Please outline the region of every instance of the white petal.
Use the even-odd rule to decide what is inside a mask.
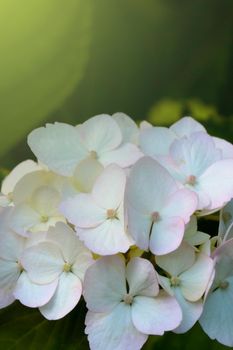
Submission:
[[[188,269],[194,264],[195,260],[195,251],[193,247],[186,243],[184,241],[179,248],[173,252],[169,254],[156,257],[156,262],[158,265],[172,276],[177,276],[181,273]]]
[[[132,204],[128,204],[126,208],[127,212],[128,222],[128,229],[130,234],[133,238],[135,241],[136,245],[140,248],[144,250],[148,250],[149,248],[149,242],[151,226],[152,224],[151,219],[151,215],[146,215],[142,214],[136,210],[130,205]]]
[[[20,275],[20,268],[17,262],[2,260],[4,259],[0,259],[0,289],[9,289],[12,287],[14,287]]]
[[[179,288],[174,288],[176,298],[181,308],[182,312],[182,321],[178,328],[175,329],[174,332],[180,334],[184,333],[191,329],[200,317],[203,310],[203,304],[201,300],[198,301],[194,303],[195,302],[190,302],[185,299],[181,293]]]
[[[23,253],[25,243],[25,239],[14,232],[9,228],[10,218],[11,212],[12,214],[12,209],[8,208],[4,209],[0,212],[0,257],[7,260],[16,261],[20,258],[22,251]]]
[[[182,218],[184,220],[185,224],[190,221],[190,216],[194,213],[197,208],[198,201],[197,197],[195,193],[187,189],[180,189],[171,195],[168,199],[161,212],[161,215],[165,217],[166,216],[170,217],[173,216]]]
[[[215,339],[224,345],[232,347],[233,345],[233,315],[232,311],[233,297],[233,282],[232,279],[227,289],[223,290],[219,288],[212,293],[210,293],[206,301],[204,306],[204,310],[200,319],[200,323],[204,331],[211,339]]]
[[[71,311],[73,310],[79,301],[82,293],[82,286],[81,282],[78,277],[73,274],[74,273],[69,273],[63,272],[59,279],[58,286],[55,293],[48,303],[40,308],[40,311],[45,318],[49,320],[57,320],[67,315]]]
[[[83,123],[78,129],[79,134],[82,142],[89,151],[94,151],[98,153],[98,155],[118,147],[122,140],[121,132],[119,127],[117,123],[108,115],[102,114],[91,118]]]
[[[97,179],[94,185],[92,193],[94,201],[101,207],[107,209],[117,209],[123,200],[126,180],[126,176],[124,171],[118,166],[112,164],[107,167]]]
[[[26,237],[28,236],[27,232],[33,230],[33,228],[40,224],[41,222],[41,216],[32,208],[27,204],[22,203],[14,207],[12,211],[10,225],[11,229],[18,233],[19,234]]]
[[[222,206],[232,198],[233,198],[233,182],[232,178],[233,170],[233,159],[228,159],[226,160],[222,160],[215,163],[207,169],[199,179],[201,187],[205,193],[209,196],[211,200],[211,204],[207,209],[212,209],[217,208]]]
[[[126,278],[128,282],[129,286],[129,294],[134,295],[150,296],[152,297],[157,295],[159,291],[158,281],[155,270],[152,264],[148,260],[141,258],[134,258],[129,261],[126,270]]]
[[[128,206],[128,203],[137,210],[143,214],[151,214],[155,211],[160,211],[169,196],[173,193],[178,189],[175,181],[167,171],[166,169],[161,166],[158,162],[148,157],[142,157],[135,165],[131,171],[126,187],[126,203]]]
[[[215,144],[218,149],[221,149],[223,156],[224,159],[231,158],[233,158],[233,145],[229,142],[223,139],[217,137],[213,137]]]
[[[100,163],[100,162],[94,159],[88,158],[79,163],[75,170],[72,180],[75,187],[75,188],[79,190],[79,192],[91,192],[94,184],[97,178],[102,172],[104,168]]]
[[[95,253],[101,255],[112,255],[121,252],[125,253],[129,248],[131,244],[130,237],[126,234],[125,229],[122,223],[117,219],[108,219],[101,224],[93,228],[89,228],[85,229],[77,228],[77,234],[80,240],[84,242],[85,246]]]
[[[138,142],[138,138],[139,130],[137,125],[130,117],[123,113],[119,112],[114,114],[113,113],[112,117],[117,123],[121,130],[122,136],[122,142],[125,143],[129,142],[132,143],[137,144]]]
[[[143,156],[143,154],[135,144],[127,143],[122,145],[116,149],[113,150],[102,154],[99,159],[101,163],[105,166],[107,166],[111,164],[115,164],[123,168],[125,168],[131,166]]]
[[[172,142],[176,139],[176,135],[169,129],[164,127],[151,127],[153,128],[148,128],[141,130],[140,135],[140,146],[144,154],[152,157],[156,157],[158,155],[168,155],[170,146],[171,146]]]
[[[195,302],[200,299],[203,295],[206,289],[212,273],[214,265],[213,260],[209,257],[203,254],[199,254],[199,255],[194,265],[188,270],[184,272],[180,275],[181,285],[181,290],[184,296],[187,300]]]
[[[147,339],[147,336],[137,331],[132,322],[131,317],[131,310],[130,306],[122,303],[117,306],[111,312],[107,314],[101,313],[95,313],[88,311],[85,322],[86,326],[85,332],[88,336],[89,343],[92,350],[136,350],[140,350]]]
[[[89,252],[79,240],[75,232],[67,225],[63,223],[57,223],[55,227],[49,229],[46,239],[47,241],[51,241],[57,243],[59,246],[65,261],[70,263],[70,265],[74,263],[78,255],[84,253],[89,253]]]
[[[177,217],[172,217],[170,218],[164,218],[159,221],[154,223],[152,228],[150,240],[150,250],[156,255],[162,255],[167,254],[177,249],[180,245],[182,241],[184,233],[184,229],[185,227],[184,222],[181,218]]]
[[[80,161],[86,157],[87,153],[80,142],[80,138],[78,132],[76,128],[70,125],[63,123],[57,123],[53,124],[47,124],[45,128],[44,127],[36,129],[29,134],[28,139],[28,143],[32,151],[39,160],[43,163],[48,166],[48,168],[62,175],[68,176],[72,175],[75,168]]]
[[[0,289],[0,309],[4,308],[8,306],[14,302],[15,300],[14,296],[13,295],[12,288],[10,289]]]
[[[171,126],[170,129],[171,130],[179,137],[188,136],[192,133],[197,132],[206,132],[206,130],[203,125],[198,122],[191,117],[184,117],[178,121]]]
[[[34,308],[35,307],[39,307],[47,303],[51,298],[55,292],[56,289],[58,284],[58,280],[55,280],[53,283],[41,285],[33,283],[29,278],[27,273],[25,271],[23,272],[22,272],[17,282],[16,286],[14,290],[14,294],[15,298],[19,300],[23,305]]]
[[[6,195],[12,193],[14,189],[16,184],[25,174],[41,169],[41,167],[35,162],[31,160],[25,160],[17,165],[10,173],[8,176],[6,176],[2,183],[1,192]]]
[[[28,273],[30,279],[34,282],[40,284],[45,284],[50,283],[57,279],[60,274],[62,273],[64,265],[64,261],[59,246],[51,242],[42,242],[37,245],[30,248],[26,249],[21,260],[23,265],[25,269]]]
[[[137,329],[143,333],[148,334],[159,335],[163,335],[165,330],[166,331],[172,330],[180,324],[182,317],[181,310],[175,298],[161,292],[158,297],[152,298],[148,297],[140,296],[135,297],[132,306],[132,317],[133,323]]]
[[[74,197],[70,198],[63,202],[60,206],[60,210],[67,219],[71,223],[78,227],[88,228],[90,227],[94,227],[97,225],[102,223],[106,218],[106,210],[98,206],[98,205],[93,199],[91,194],[86,194],[80,193]]]
[[[42,215],[53,216],[59,216],[58,207],[61,199],[60,196],[59,192],[53,188],[48,186],[41,186],[34,192],[30,202],[31,207],[35,210]]]
[[[98,260],[87,270],[84,281],[84,289],[83,293],[88,309],[94,312],[109,312],[122,301],[124,296],[126,293],[125,264],[123,258],[119,256],[114,256],[110,257],[105,257]]]

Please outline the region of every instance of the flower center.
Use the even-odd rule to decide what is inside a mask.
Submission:
[[[106,215],[107,213],[107,218],[110,219],[116,219],[117,217],[117,210],[113,209],[108,209]]]
[[[224,281],[220,283],[219,288],[223,289],[227,289],[229,285],[229,282],[228,281]]]
[[[63,271],[66,272],[70,272],[71,270],[71,266],[72,268],[71,264],[70,264],[66,262],[63,267]]]
[[[197,182],[196,176],[192,175],[188,176],[186,180],[186,184],[193,186],[196,184],[196,180]]]
[[[160,216],[159,212],[156,211],[151,214],[151,218],[153,223],[158,222],[160,220]]]
[[[133,296],[131,294],[127,293],[124,297],[123,301],[126,303],[124,304],[131,305],[133,301]]]
[[[178,277],[174,276],[172,278],[171,276],[170,282],[171,286],[176,287],[180,285],[180,279]]]
[[[20,273],[24,271],[24,269],[20,261],[19,260],[16,262],[20,271]]]
[[[90,158],[93,159],[97,159],[98,157],[97,152],[93,150],[91,151],[90,152]]]
[[[41,223],[47,223],[49,221],[49,217],[45,215],[42,215],[40,219]]]

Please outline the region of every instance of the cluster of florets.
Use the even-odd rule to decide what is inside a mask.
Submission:
[[[49,124],[33,131],[28,138],[28,143],[38,162],[27,160],[18,165],[3,181],[0,200],[0,308],[5,307],[17,299],[26,306],[39,309],[43,316],[50,320],[56,320],[65,316],[75,307],[83,295],[87,306],[86,328],[91,350],[140,350],[150,335],[162,335],[166,331],[181,333],[188,331],[198,320],[206,333],[226,345],[233,346],[233,204],[233,145],[221,139],[210,136],[202,125],[187,116],[169,127],[155,127],[144,121],[138,126],[127,116],[121,113],[111,115],[98,115],[76,127],[61,123]],[[219,236],[215,237],[198,230],[197,218],[220,210]]]

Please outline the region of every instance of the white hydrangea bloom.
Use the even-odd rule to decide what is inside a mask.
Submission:
[[[156,263],[165,271],[169,274],[169,277],[159,276],[160,283],[168,293],[175,296],[181,307],[183,316],[182,322],[175,332],[180,333],[184,333],[192,327],[199,318],[202,312],[202,302],[201,298],[206,290],[213,271],[214,264],[212,259],[206,255],[201,253],[196,256],[194,248],[184,242],[183,242],[181,246],[175,251],[167,255],[156,257]]]
[[[25,238],[20,236],[9,228],[9,222],[11,209],[5,208],[0,214],[0,308],[8,306],[17,298],[23,304],[30,307],[38,307],[47,303],[54,293],[56,288],[56,282],[53,282],[46,285],[35,284],[29,277],[22,261],[24,251],[27,247],[32,246],[40,241],[43,241],[45,235],[37,235],[36,240],[35,237]]]
[[[132,143],[122,143],[123,137],[119,125],[111,116],[102,114],[94,117],[75,127],[63,123],[47,124],[45,128],[38,128],[31,133],[28,138],[28,143],[33,152],[39,160],[43,162],[50,169],[62,175],[71,176],[79,162],[86,158],[90,157],[96,159],[105,166],[114,163],[123,167],[127,167],[135,163],[141,157],[141,153],[136,145]]]
[[[44,317],[50,320],[60,319],[70,312],[77,304],[82,294],[82,283],[86,269],[91,265],[93,261],[91,253],[83,245],[69,226],[63,223],[57,223],[55,227],[50,228],[46,236],[45,241],[31,247],[24,251],[22,261],[28,273],[29,277],[34,283],[42,285],[47,285],[52,283],[56,283],[56,289],[52,297],[44,306],[40,307],[40,311]]]
[[[13,196],[14,208],[13,207],[10,223],[11,228],[23,236],[27,236],[29,232],[34,232],[47,231],[50,226],[54,226],[57,221],[67,222],[59,210],[59,206],[62,198],[60,189],[64,181],[51,172],[41,170],[39,171],[35,171],[25,175],[16,185],[13,192]]]
[[[126,232],[126,224],[123,209],[124,189],[125,191],[126,176],[124,170],[116,165],[109,165],[97,179],[91,193],[80,194],[63,202],[60,208],[65,217],[76,227],[77,235],[89,249],[98,254],[103,255],[111,255],[120,252],[126,252],[129,248],[133,241]]]
[[[87,270],[84,282],[84,296],[89,310],[86,317],[86,329],[91,349],[96,350],[100,350],[104,349],[109,350],[140,350],[150,334],[162,335],[165,331],[171,330],[177,327],[181,321],[181,311],[178,304],[174,298],[162,292],[160,293],[155,271],[153,265],[147,260],[140,258],[133,258],[125,268],[124,258],[118,256],[106,257],[99,260]],[[95,284],[95,288],[91,287]]]

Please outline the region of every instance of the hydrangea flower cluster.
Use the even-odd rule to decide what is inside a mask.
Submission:
[[[209,337],[229,346],[233,345],[233,200],[233,145],[226,141],[209,135],[202,125],[190,117],[184,117],[169,128],[153,126],[146,121],[138,125],[122,112],[111,115],[98,115],[80,125],[74,126],[62,123],[48,124],[31,132],[28,138],[28,143],[37,160],[27,160],[19,164],[2,182],[0,198],[0,308],[4,308],[17,300],[28,307],[37,308],[47,320],[57,320],[68,314],[83,296],[87,306],[86,330],[91,350],[140,350],[150,335],[162,335],[167,331],[183,333],[189,330],[198,320]],[[220,211],[219,235],[215,237],[198,230],[198,218]]]

